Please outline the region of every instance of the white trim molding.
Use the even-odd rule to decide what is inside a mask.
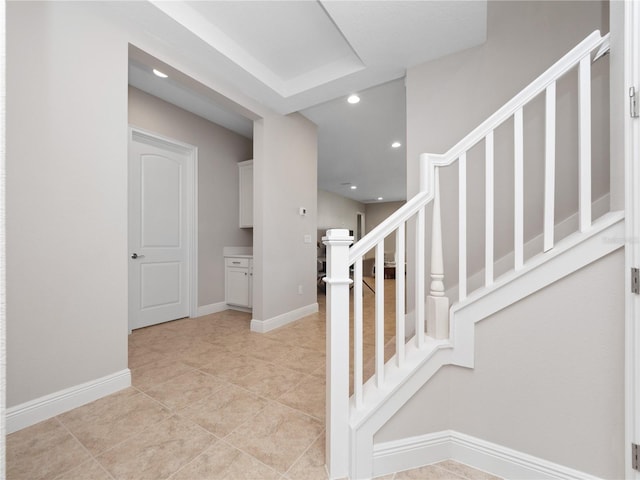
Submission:
[[[583,472],[490,442],[452,430],[447,430],[414,437],[375,444],[373,451],[373,477],[385,475],[395,472],[416,468],[450,459],[504,478],[530,480],[562,479],[567,480],[595,480],[599,478]]]
[[[226,304],[226,308],[230,310],[233,310],[248,313],[252,313],[252,307],[246,307],[235,305],[230,304]]]
[[[252,319],[250,327],[251,331],[261,333],[265,333],[293,322],[312,314],[318,312],[318,303],[314,303],[265,320]]]
[[[221,312],[229,309],[229,306],[224,302],[219,302],[206,305],[198,306],[196,312],[196,317],[199,317],[212,314]]]
[[[640,472],[632,468],[631,443],[640,444],[640,297],[631,291],[630,269],[640,267],[640,244],[637,240],[640,236],[640,118],[630,116],[629,107],[629,89],[633,86],[637,98],[640,88],[640,3],[636,1],[623,2],[624,42],[624,88],[615,94],[625,97],[621,100],[624,107],[623,113],[624,119],[625,194],[626,227],[625,236],[626,243],[625,254],[625,392],[625,477],[630,480],[640,480]]]
[[[131,374],[128,368],[118,372],[38,398],[7,409],[6,414],[6,432],[9,434],[91,402],[131,386]]]

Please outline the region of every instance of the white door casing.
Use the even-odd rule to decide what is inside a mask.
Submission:
[[[189,316],[195,311],[195,293],[197,289],[195,277],[195,203],[196,148],[137,128],[129,128],[129,290],[129,330]]]
[[[365,227],[365,213],[360,212],[356,212],[356,226],[355,237],[355,241],[359,241],[364,236],[366,232]]]
[[[632,118],[630,104],[625,106],[625,165],[626,255],[625,269],[626,281],[625,371],[625,478],[640,480],[640,471],[632,470],[631,451],[631,443],[640,444],[640,295],[631,292],[629,269],[640,265],[640,118]],[[624,32],[625,96],[631,87],[635,88],[637,99],[640,91],[640,3],[636,0],[624,3]]]

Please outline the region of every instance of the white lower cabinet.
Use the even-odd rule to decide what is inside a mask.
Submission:
[[[252,308],[252,259],[247,257],[227,257],[225,260],[225,301],[228,305]]]

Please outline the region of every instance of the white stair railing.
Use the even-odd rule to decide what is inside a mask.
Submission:
[[[384,247],[385,238],[395,236],[395,352],[392,365],[403,367],[408,349],[428,352],[436,340],[449,339],[449,300],[445,295],[439,176],[439,168],[458,163],[458,255],[459,261],[458,284],[458,303],[467,301],[467,152],[484,141],[485,166],[485,289],[494,285],[494,131],[508,120],[513,119],[514,197],[514,271],[519,271],[525,266],[524,249],[524,133],[523,108],[540,94],[545,93],[545,147],[544,242],[543,253],[554,247],[555,136],[556,81],[578,65],[579,201],[579,232],[587,232],[591,225],[591,63],[608,51],[608,35],[603,37],[596,30],[444,155],[424,154],[420,156],[420,192],[353,246],[347,230],[329,230],[324,240],[327,250],[327,439],[326,460],[330,478],[344,477],[349,475],[352,452],[350,419],[365,409],[373,409],[380,395],[367,396],[372,390],[391,391],[385,376]],[[366,253],[375,251],[375,276],[373,377],[365,378],[365,329],[363,301],[363,263]],[[416,234],[411,257],[415,265],[413,305],[405,305],[405,288],[406,234],[410,221]],[[425,208],[433,200],[431,265],[429,295],[425,299]],[[349,399],[350,303],[350,283],[353,287],[353,400]],[[405,340],[405,314],[407,310],[414,313],[415,336]]]

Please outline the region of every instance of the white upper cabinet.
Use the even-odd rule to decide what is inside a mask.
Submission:
[[[242,228],[253,228],[253,160],[248,160],[243,162],[238,163],[239,171],[239,226]]]

